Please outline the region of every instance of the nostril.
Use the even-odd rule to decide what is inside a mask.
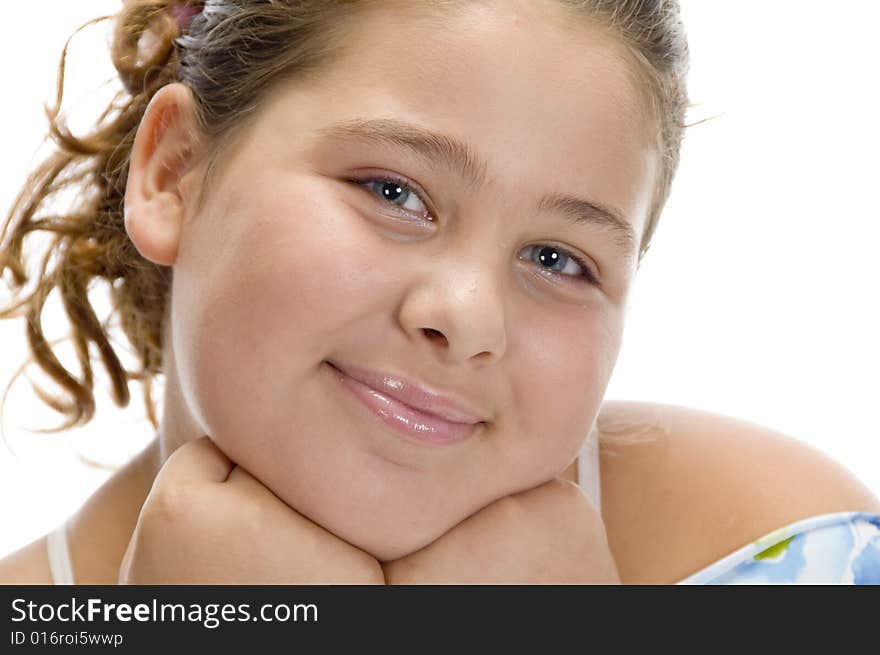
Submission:
[[[428,338],[432,338],[443,337],[442,333],[434,329],[428,328],[423,329]]]

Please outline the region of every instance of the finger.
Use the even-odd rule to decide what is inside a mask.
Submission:
[[[197,439],[186,443],[173,452],[163,466],[161,474],[179,482],[225,482],[235,464],[213,443],[209,436],[205,435]]]

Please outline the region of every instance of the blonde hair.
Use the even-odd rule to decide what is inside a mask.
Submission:
[[[378,0],[212,0],[205,2],[149,0],[127,0],[114,21],[111,56],[123,87],[85,135],[74,135],[61,112],[67,43],[60,59],[56,105],[48,111],[49,135],[56,149],[30,174],[13,204],[0,233],[0,276],[12,275],[13,302],[0,311],[0,318],[24,317],[32,360],[68,393],[69,399],[55,398],[34,387],[41,400],[68,419],[61,426],[40,432],[55,432],[88,423],[95,413],[94,378],[89,344],[93,342],[111,381],[113,401],[122,408],[129,404],[129,380],[141,380],[149,421],[159,428],[151,391],[155,376],[163,374],[163,330],[173,270],[143,259],[128,237],[124,226],[123,205],[130,154],[137,129],[152,96],[164,85],[180,81],[192,90],[196,103],[198,124],[214,151],[253,116],[261,101],[277,84],[319,72],[343,46],[342,31],[355,15]],[[685,81],[690,58],[677,0],[558,0],[562,5],[603,27],[621,41],[650,101],[662,164],[639,254],[640,259],[647,250],[678,166],[688,100]],[[82,373],[78,379],[59,362],[41,327],[41,317],[48,295],[57,288],[71,329],[70,335]],[[99,321],[88,293],[94,280],[108,282],[113,310],[139,361],[140,370],[126,371],[110,342],[107,327]],[[29,279],[23,247],[27,236],[38,231],[48,233],[52,238],[36,275],[34,290],[21,294]],[[50,208],[61,192],[76,190],[76,201],[66,211],[53,215]],[[182,23],[173,8],[199,9],[192,20]]]

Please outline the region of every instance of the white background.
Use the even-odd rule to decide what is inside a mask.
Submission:
[[[875,415],[880,387],[880,320],[876,250],[880,241],[877,156],[880,146],[876,27],[880,22],[880,3],[858,0],[839,3],[743,0],[681,0],[692,53],[690,92],[695,105],[688,120],[718,116],[689,130],[673,192],[635,286],[624,345],[607,397],[659,401],[708,409],[767,425],[811,444],[837,459],[880,496],[880,429]],[[135,452],[152,436],[134,383],[132,406],[119,411],[101,390],[96,420],[86,428],[58,436],[31,434],[16,426],[49,427],[57,424],[56,415],[40,410],[23,376],[12,389],[3,423],[16,458],[0,445],[0,557],[41,535],[74,511],[109,474],[109,469],[83,464],[82,459],[113,467]],[[118,0],[79,1],[43,0],[38,3],[17,3],[15,20],[0,22],[3,147],[0,151],[0,207],[5,214],[34,157],[45,127],[41,104],[52,99],[58,55],[66,37],[84,20],[117,10]],[[105,27],[86,30],[75,43],[69,89],[86,109],[95,89],[112,74],[105,51]],[[27,353],[22,320],[0,322],[0,389],[4,388]],[[52,320],[60,314],[51,304],[44,321],[49,338],[64,336],[64,323]]]

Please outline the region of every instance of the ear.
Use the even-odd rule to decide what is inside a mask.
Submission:
[[[171,266],[176,262],[182,224],[185,218],[187,199],[192,204],[193,186],[181,187],[182,178],[191,167],[200,137],[196,126],[194,101],[191,91],[185,85],[174,83],[161,88],[151,100],[139,126],[131,154],[125,197],[125,228],[131,240],[143,257],[157,264]]]

